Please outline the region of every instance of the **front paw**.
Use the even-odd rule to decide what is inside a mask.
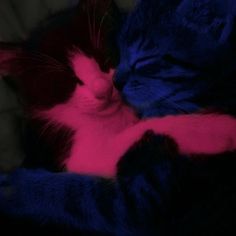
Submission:
[[[208,114],[210,115],[198,115],[194,114],[190,115],[177,116],[169,117],[167,121],[168,125],[165,133],[174,139],[178,146],[179,150],[181,154],[189,155],[194,154],[213,155],[236,150],[236,119],[228,115]]]
[[[146,131],[140,140],[134,143],[123,156],[118,163],[117,167],[119,176],[126,175],[134,176],[143,172],[150,172],[151,168],[163,162],[169,161],[169,159],[178,155],[178,151],[176,143],[169,137],[164,135],[157,135],[152,131]]]

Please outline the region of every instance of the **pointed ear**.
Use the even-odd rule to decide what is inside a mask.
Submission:
[[[13,71],[12,70],[14,66],[15,61],[19,55],[21,51],[20,47],[6,44],[0,43],[0,75],[11,75]]]
[[[102,0],[96,1],[80,0],[78,4],[78,9],[76,21],[76,32],[83,32],[84,36],[78,38],[79,46],[82,46],[83,50],[90,54],[91,50],[100,51],[104,53],[104,49],[107,49],[109,45],[113,49],[114,47],[113,42],[116,38],[114,36],[120,22],[120,15],[119,10],[114,0]],[[112,46],[110,44],[112,40]]]

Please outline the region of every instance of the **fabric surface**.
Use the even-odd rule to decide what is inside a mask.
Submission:
[[[17,99],[14,93],[0,77],[0,154],[0,171],[8,171],[18,166],[22,163],[24,156],[20,141],[22,131],[23,127],[22,114],[21,108]]]
[[[33,0],[35,1],[27,0],[23,0],[19,1],[15,0],[0,0],[0,16],[1,14],[0,23],[0,41],[6,41],[4,42],[14,41],[18,41],[24,39],[26,39],[29,32],[34,27],[42,20],[48,16],[56,12],[75,6],[79,0]],[[121,9],[126,11],[131,10],[134,6],[136,0],[116,0],[117,4]]]
[[[33,1],[27,0],[20,1],[10,0],[2,0],[0,3],[0,13],[1,17],[0,22],[0,41],[6,41],[4,42],[14,41],[18,41],[24,39],[26,39],[29,32],[34,27],[42,20],[49,15],[64,9],[70,7],[74,6],[78,1],[74,0],[54,0],[56,1],[40,0]]]
[[[234,182],[236,162],[234,156],[225,156],[224,160],[220,159],[208,162],[194,163],[183,157],[177,156],[173,159],[169,152],[164,149],[166,140],[162,137],[152,138],[149,144],[145,143],[126,154],[120,176],[115,182],[97,178],[64,173],[51,173],[44,170],[31,170],[21,169],[8,176],[1,175],[0,182],[1,187],[0,198],[1,216],[8,216],[10,220],[0,225],[2,229],[6,228],[10,233],[13,226],[21,232],[34,232],[53,233],[58,232],[62,235],[74,235],[126,235],[182,235],[214,235],[235,232],[235,220],[234,216],[236,191]]]

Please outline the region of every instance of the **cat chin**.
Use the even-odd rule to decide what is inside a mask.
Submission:
[[[99,115],[102,116],[109,116],[114,114],[118,112],[120,111],[118,110],[121,110],[122,105],[121,103],[117,103],[111,107],[109,104],[105,109],[101,110]]]

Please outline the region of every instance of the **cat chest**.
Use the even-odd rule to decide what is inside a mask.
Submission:
[[[120,157],[120,153],[117,153],[114,147],[112,140],[112,136],[104,133],[98,134],[94,133],[93,136],[90,132],[83,134],[83,138],[81,135],[75,135],[74,140],[72,147],[71,152],[66,162],[66,166],[68,171],[82,174],[87,174],[107,176],[113,176],[116,171],[116,164]]]

